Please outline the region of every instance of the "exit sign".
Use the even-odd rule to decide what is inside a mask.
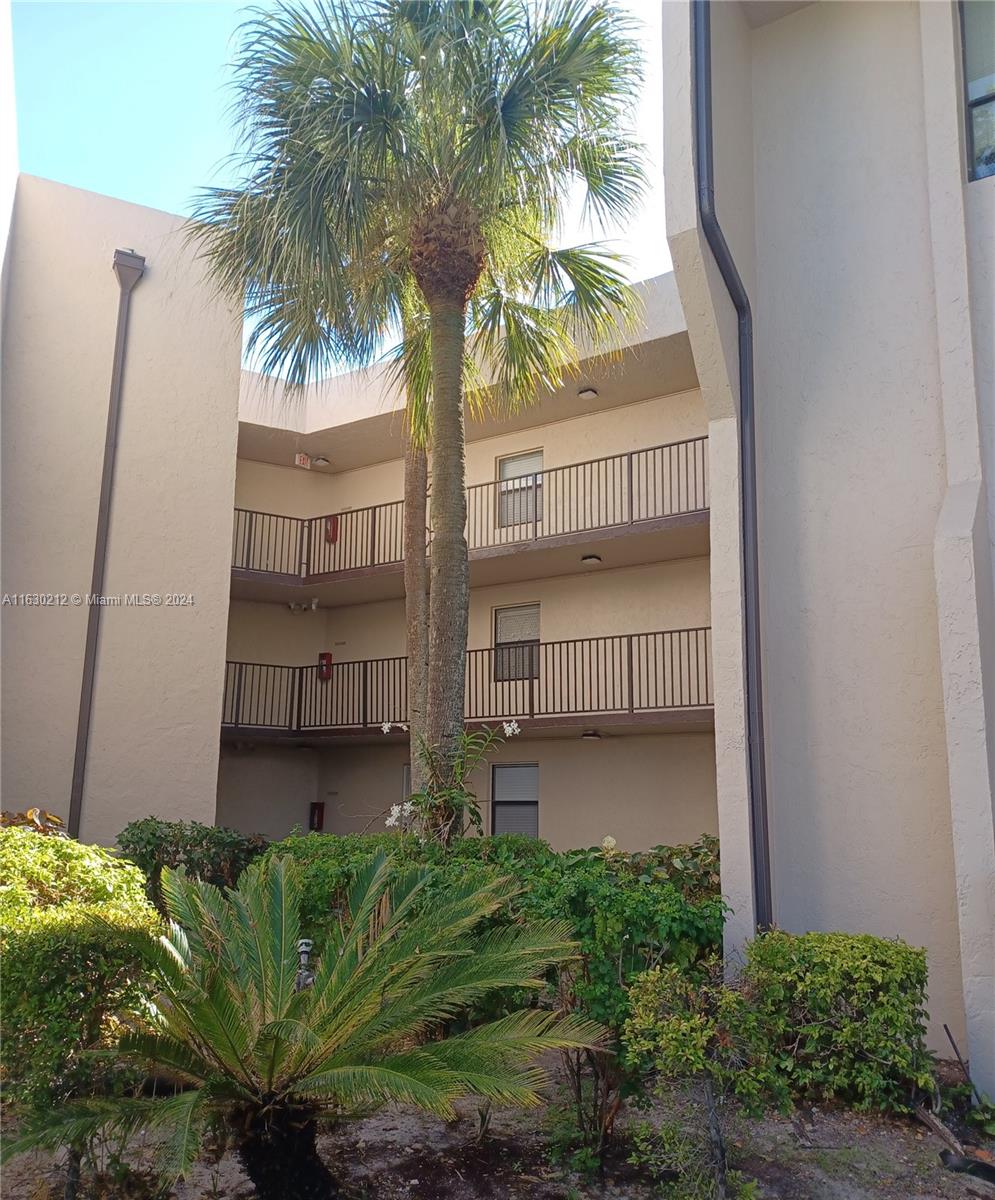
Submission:
[[[311,465],[311,458],[307,453],[299,452],[295,454],[294,462],[296,466],[301,468],[310,469]]]

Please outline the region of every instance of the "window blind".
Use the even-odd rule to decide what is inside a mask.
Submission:
[[[500,482],[537,474],[543,470],[543,452],[542,449],[500,459],[498,465]]]
[[[505,608],[495,610],[495,644],[514,642],[538,641],[540,636],[540,604],[531,604]]]
[[[538,839],[538,803],[503,803],[497,802],[493,804],[492,824],[493,834],[517,834]]]

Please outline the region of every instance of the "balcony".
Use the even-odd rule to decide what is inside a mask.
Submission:
[[[466,532],[474,586],[536,576],[536,564],[527,560],[527,551],[545,550],[541,574],[566,574],[578,570],[579,552],[594,553],[612,544],[611,566],[708,553],[708,472],[707,437],[702,437],[550,469],[515,479],[478,484],[468,488]],[[304,519],[236,508],[232,544],[233,593],[255,599],[286,599],[286,587],[306,587],[327,602],[348,603],[400,595],[403,558],[403,500]],[[321,584],[353,585],[322,594]]]
[[[701,628],[615,635],[542,643],[532,641],[467,652],[465,719],[470,725],[512,719],[527,722],[525,733],[595,724],[635,728],[708,729],[712,723],[711,629]],[[333,663],[329,679],[320,680],[317,666],[290,666],[229,661],[226,665],[222,736],[320,740],[378,732],[385,723],[402,724],[408,715],[405,657]]]

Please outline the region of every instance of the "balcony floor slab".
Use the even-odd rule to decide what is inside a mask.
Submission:
[[[517,542],[470,552],[470,576],[471,588],[583,573],[590,569],[580,564],[583,556],[597,554],[603,561],[593,570],[603,570],[683,558],[703,557],[709,554],[709,513],[707,509],[637,524]],[[231,569],[231,594],[234,599],[287,604],[316,596],[323,607],[337,607],[403,597],[403,564],[399,562],[305,578],[277,573]]]

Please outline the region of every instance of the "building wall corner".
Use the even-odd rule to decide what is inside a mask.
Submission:
[[[938,519],[934,548],[940,652],[946,732],[950,806],[965,1017],[972,1074],[979,1089],[995,1094],[995,811],[992,785],[995,774],[995,735],[990,708],[995,691],[995,647],[988,645],[995,636],[995,621],[987,582],[990,576],[986,512],[980,479],[949,487]]]

